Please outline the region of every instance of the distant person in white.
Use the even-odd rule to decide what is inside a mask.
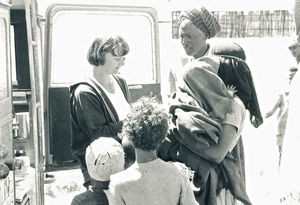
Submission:
[[[300,185],[300,179],[299,175],[300,171],[300,134],[299,130],[300,122],[299,118],[300,110],[300,76],[298,72],[295,75],[292,82],[290,86],[289,114],[287,122],[285,141],[282,152],[282,156],[280,172],[280,180],[281,178],[280,190],[284,192],[282,197],[289,196],[289,198],[294,198],[299,201]],[[294,14],[296,25],[296,29],[298,37],[297,42],[300,46],[300,0],[295,0],[294,8]],[[300,65],[298,60],[297,66],[299,70]]]

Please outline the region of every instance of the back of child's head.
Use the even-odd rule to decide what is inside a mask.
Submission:
[[[101,137],[91,143],[86,149],[86,153],[85,157],[88,171],[90,176],[95,180],[100,181],[109,181],[111,175],[121,171],[124,169],[125,160],[124,159],[124,152],[122,147],[120,143],[118,143],[115,139],[107,137]]]
[[[164,109],[162,104],[160,104],[156,98],[143,97],[133,104],[131,112],[128,117],[123,126],[123,135],[127,136],[128,139],[132,142],[136,149],[140,149],[146,151],[154,150],[161,144],[162,140],[166,137],[168,130],[168,115]]]

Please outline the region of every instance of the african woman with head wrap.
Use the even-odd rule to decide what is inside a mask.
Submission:
[[[199,10],[194,9],[181,12],[179,30],[182,45],[187,55],[192,56],[193,60],[186,65],[184,74],[177,90],[172,96],[170,107],[173,126],[168,137],[160,150],[161,157],[166,160],[181,161],[185,163],[195,171],[194,185],[200,189],[194,191],[197,201],[201,204],[215,205],[222,204],[251,204],[245,189],[245,178],[244,153],[241,135],[245,119],[246,109],[250,114],[250,121],[254,127],[258,127],[263,122],[250,70],[245,61],[245,54],[242,48],[236,44],[223,44],[212,46],[205,41],[209,38],[214,37],[220,29],[220,25],[213,15],[203,7]],[[235,87],[232,97],[225,86]]]

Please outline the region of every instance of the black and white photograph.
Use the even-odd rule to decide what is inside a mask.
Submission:
[[[298,73],[300,66],[300,0],[82,0],[0,0],[0,205],[200,205],[300,205],[300,77]]]

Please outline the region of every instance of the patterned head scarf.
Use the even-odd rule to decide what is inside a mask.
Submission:
[[[180,22],[181,23],[184,19],[188,19],[200,30],[209,38],[211,38],[215,36],[220,30],[221,28],[219,23],[212,13],[208,11],[205,7],[203,7],[199,10],[198,9],[194,9],[182,11],[179,18]]]

